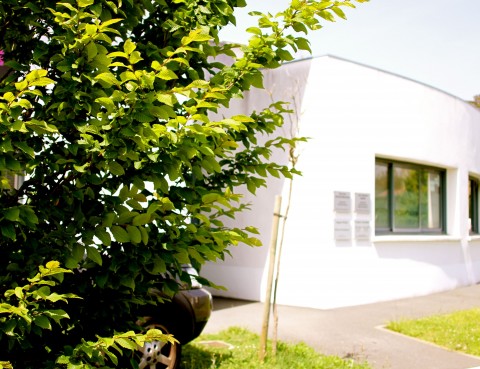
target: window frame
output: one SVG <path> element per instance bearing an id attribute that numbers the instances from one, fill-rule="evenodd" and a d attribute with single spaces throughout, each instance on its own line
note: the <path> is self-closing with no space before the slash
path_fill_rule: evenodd
<path id="1" fill-rule="evenodd" d="M 468 201 L 469 205 L 469 218 L 470 222 L 469 233 L 472 235 L 477 235 L 480 233 L 479 216 L 479 199 L 480 179 L 469 175 L 469 197 Z"/>
<path id="2" fill-rule="evenodd" d="M 439 235 L 446 234 L 446 227 L 447 221 L 446 216 L 447 212 L 446 205 L 447 204 L 446 197 L 446 170 L 442 168 L 409 162 L 379 158 L 375 158 L 375 169 L 379 163 L 387 166 L 387 223 L 387 227 L 377 227 L 375 217 L 375 235 Z M 421 172 L 434 172 L 440 175 L 440 191 L 439 218 L 440 226 L 437 228 L 423 228 L 420 226 L 417 228 L 401 228 L 395 227 L 395 207 L 394 184 L 394 167 L 417 170 Z M 376 204 L 375 206 L 375 212 L 377 212 Z"/>

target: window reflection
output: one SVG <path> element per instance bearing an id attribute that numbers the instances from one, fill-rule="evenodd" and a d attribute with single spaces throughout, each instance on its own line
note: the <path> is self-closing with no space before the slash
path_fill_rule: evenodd
<path id="1" fill-rule="evenodd" d="M 416 233 L 421 232 L 441 232 L 443 227 L 442 217 L 444 212 L 442 199 L 444 171 L 416 165 L 378 160 L 376 164 L 375 183 L 376 187 L 375 206 L 375 224 L 377 232 L 383 233 L 388 232 Z"/>
<path id="2" fill-rule="evenodd" d="M 388 167 L 386 163 L 377 163 L 375 170 L 375 223 L 377 228 L 388 228 L 389 224 L 388 209 Z"/>
<path id="3" fill-rule="evenodd" d="M 395 167 L 394 172 L 394 224 L 395 228 L 402 228 L 406 229 L 415 228 L 419 228 L 419 223 L 420 219 L 419 214 L 420 207 L 419 196 L 419 173 L 417 170 Z"/>

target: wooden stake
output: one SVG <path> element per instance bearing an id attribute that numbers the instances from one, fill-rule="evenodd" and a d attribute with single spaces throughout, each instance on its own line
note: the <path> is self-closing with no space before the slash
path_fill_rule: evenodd
<path id="1" fill-rule="evenodd" d="M 291 179 L 289 183 L 288 195 L 285 208 L 283 211 L 283 220 L 281 224 L 280 238 L 277 242 L 276 259 L 275 277 L 273 287 L 272 307 L 273 315 L 273 321 L 274 323 L 272 331 L 272 355 L 275 357 L 277 353 L 278 337 L 278 323 L 279 317 L 278 317 L 277 294 L 279 280 L 282 255 L 283 243 L 285 235 L 285 231 L 286 221 L 288 217 L 292 196 L 293 188 L 293 179 Z"/>
<path id="2" fill-rule="evenodd" d="M 264 361 L 266 354 L 269 321 L 271 306 L 271 301 L 272 289 L 276 257 L 276 251 L 278 232 L 279 219 L 280 219 L 281 202 L 282 198 L 278 194 L 275 198 L 274 214 L 272 229 L 270 246 L 269 267 L 268 272 L 266 293 L 264 307 L 264 311 L 259 353 L 259 358 L 262 363 Z"/>

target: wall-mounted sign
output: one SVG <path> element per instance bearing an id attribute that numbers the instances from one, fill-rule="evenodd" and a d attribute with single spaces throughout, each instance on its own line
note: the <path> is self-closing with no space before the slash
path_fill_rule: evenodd
<path id="1" fill-rule="evenodd" d="M 371 210 L 370 194 L 368 193 L 355 193 L 355 212 L 357 213 L 370 214 Z"/>
<path id="2" fill-rule="evenodd" d="M 334 228 L 334 234 L 335 240 L 344 241 L 351 240 L 351 233 L 352 233 L 350 221 L 336 220 L 335 219 Z"/>
<path id="3" fill-rule="evenodd" d="M 337 212 L 350 212 L 351 210 L 351 196 L 349 192 L 345 192 L 335 191 L 334 194 L 334 210 Z"/>
<path id="4" fill-rule="evenodd" d="M 371 231 L 370 226 L 370 222 L 368 221 L 363 221 L 355 220 L 355 237 L 357 240 L 361 240 L 365 241 L 366 240 L 370 240 L 370 235 Z"/>

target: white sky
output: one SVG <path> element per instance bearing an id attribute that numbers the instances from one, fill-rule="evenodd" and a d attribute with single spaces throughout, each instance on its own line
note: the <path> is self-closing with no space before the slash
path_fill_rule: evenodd
<path id="1" fill-rule="evenodd" d="M 324 28 L 309 34 L 313 56 L 329 54 L 385 70 L 427 84 L 464 99 L 471 100 L 474 95 L 480 94 L 480 0 L 371 0 L 367 3 L 358 4 L 356 9 L 346 9 L 347 21 L 340 19 L 335 23 L 323 22 Z M 289 0 L 247 0 L 248 7 L 237 12 L 237 28 L 232 27 L 223 31 L 222 39 L 229 41 L 244 42 L 249 38 L 244 29 L 255 24 L 255 20 L 246 14 L 251 10 L 274 13 L 283 10 L 288 4 Z"/>

